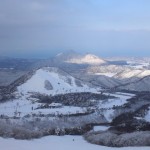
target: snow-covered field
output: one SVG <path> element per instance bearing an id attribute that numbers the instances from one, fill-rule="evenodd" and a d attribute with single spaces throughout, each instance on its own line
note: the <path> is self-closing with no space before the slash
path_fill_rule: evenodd
<path id="1" fill-rule="evenodd" d="M 127 99 L 131 98 L 132 97 L 136 95 L 132 94 L 129 94 L 118 92 L 114 94 L 105 93 L 110 95 L 113 96 L 117 97 L 114 99 L 109 99 L 104 101 L 100 101 L 99 106 L 98 105 L 99 109 L 103 109 L 103 113 L 106 119 L 110 122 L 112 121 L 113 117 L 114 111 L 113 107 L 116 106 L 121 106 L 126 103 L 127 103 Z"/>
<path id="2" fill-rule="evenodd" d="M 16 116 L 21 117 L 22 117 L 29 114 L 31 115 L 32 114 L 42 114 L 46 115 L 49 114 L 56 115 L 60 114 L 65 115 L 69 114 L 84 113 L 86 112 L 86 110 L 85 108 L 70 106 L 63 106 L 59 108 L 55 108 L 39 109 L 34 109 L 37 108 L 39 104 L 40 106 L 40 103 L 32 103 L 32 102 L 25 99 L 21 100 L 15 100 L 3 103 L 4 104 L 0 104 L 0 115 L 6 115 L 10 117 Z M 18 114 L 15 114 L 16 113 Z"/>
<path id="3" fill-rule="evenodd" d="M 0 149 L 3 150 L 150 150 L 150 147 L 133 147 L 117 148 L 113 148 L 102 146 L 91 144 L 86 142 L 83 138 L 84 137 L 78 136 L 49 136 L 39 139 L 32 140 L 30 141 L 24 140 L 6 139 L 0 138 Z"/>
<path id="4" fill-rule="evenodd" d="M 86 108 L 77 107 L 73 106 L 62 106 L 58 108 L 54 108 L 36 109 L 36 108 L 42 104 L 35 102 L 34 104 L 33 102 L 29 100 L 24 96 L 21 99 L 9 101 L 4 103 L 0 104 L 0 115 L 6 115 L 10 117 L 16 116 L 19 117 L 23 117 L 29 114 L 29 115 L 36 114 L 41 114 L 48 115 L 46 114 L 56 115 L 60 114 L 64 115 L 80 113 L 86 113 Z M 104 101 L 100 101 L 98 107 L 103 113 L 105 117 L 108 121 L 111 121 L 112 119 L 113 114 L 114 110 L 113 107 L 116 106 L 121 106 L 127 102 L 126 100 L 134 96 L 133 94 L 119 93 L 119 92 L 115 94 L 104 93 L 107 95 L 115 96 L 117 98 L 105 100 Z"/>

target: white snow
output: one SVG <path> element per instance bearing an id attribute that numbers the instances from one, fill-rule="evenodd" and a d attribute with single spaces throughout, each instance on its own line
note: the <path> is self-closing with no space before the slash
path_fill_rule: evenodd
<path id="1" fill-rule="evenodd" d="M 148 112 L 144 118 L 147 122 L 150 122 L 150 108 L 149 106 L 149 111 Z"/>
<path id="2" fill-rule="evenodd" d="M 63 115 L 70 114 L 82 113 L 86 112 L 86 109 L 85 108 L 70 106 L 63 106 L 62 108 L 58 108 L 44 109 L 39 109 L 32 111 L 35 113 L 41 112 L 43 114 L 56 114 L 54 115 L 61 114 Z"/>
<path id="3" fill-rule="evenodd" d="M 100 64 L 98 65 L 106 63 L 106 61 L 100 58 L 99 57 L 92 54 L 88 54 L 86 55 L 82 56 L 84 57 L 78 58 L 73 58 L 69 60 L 68 60 L 65 62 L 80 64 L 86 64 L 96 65 Z"/>
<path id="4" fill-rule="evenodd" d="M 56 115 L 61 114 L 65 115 L 72 114 L 80 113 L 84 113 L 86 112 L 86 108 L 77 107 L 71 106 L 63 106 L 59 108 L 55 108 L 39 109 L 34 109 L 36 108 L 41 104 L 39 103 L 32 103 L 31 101 L 24 99 L 20 100 L 14 100 L 0 104 L 0 115 L 6 115 L 10 117 L 11 117 L 15 116 L 22 117 L 29 114 L 42 114 L 46 115 L 49 114 Z M 14 113 L 18 112 L 17 113 L 17 114 Z M 19 113 L 20 111 L 20 115 Z"/>
<path id="5" fill-rule="evenodd" d="M 21 85 L 17 87 L 17 92 L 15 93 L 18 97 L 17 100 L 13 100 L 3 103 L 0 104 L 0 115 L 6 115 L 10 117 L 13 117 L 17 112 L 17 116 L 22 117 L 28 114 L 33 114 L 31 113 L 40 114 L 38 113 L 47 114 L 67 114 L 84 113 L 86 110 L 79 107 L 74 107 L 62 106 L 61 108 L 41 109 L 34 109 L 37 108 L 40 104 L 41 103 L 36 103 L 37 99 L 30 97 L 32 93 L 37 93 L 51 95 L 68 93 L 73 92 L 97 92 L 98 89 L 92 88 L 85 84 L 81 81 L 82 87 L 78 86 L 75 81 L 75 78 L 68 74 L 56 68 L 50 67 L 45 67 L 47 68 L 42 68 L 36 71 L 34 75 L 24 83 Z M 48 91 L 45 87 L 45 80 L 50 82 L 51 86 L 52 84 L 53 89 L 49 90 Z M 68 78 L 70 83 L 69 85 L 68 81 Z"/>
<path id="6" fill-rule="evenodd" d="M 86 142 L 83 138 L 84 137 L 78 136 L 48 136 L 40 139 L 30 140 L 24 140 L 6 139 L 0 138 L 0 144 L 1 150 L 142 150 L 150 150 L 150 147 L 132 147 L 118 148 L 114 148 L 102 146 L 91 144 Z"/>
<path id="7" fill-rule="evenodd" d="M 136 61 L 127 61 L 128 65 L 130 65 L 130 67 L 137 69 L 143 69 L 143 67 L 149 66 L 149 62 L 142 62 L 138 61 L 140 62 Z"/>
<path id="8" fill-rule="evenodd" d="M 140 69 L 133 69 L 131 70 L 126 70 L 122 72 L 121 72 L 114 77 L 122 79 L 128 79 L 133 77 L 142 78 L 146 76 L 149 76 L 150 74 L 150 70 Z"/>
<path id="9" fill-rule="evenodd" d="M 110 127 L 108 126 L 94 126 L 93 130 L 96 131 L 105 131 Z"/>
<path id="10" fill-rule="evenodd" d="M 138 76 L 141 72 L 141 70 L 128 70 L 130 71 L 126 70 L 122 72 L 118 75 L 121 79 L 124 79 L 133 77 Z"/>
<path id="11" fill-rule="evenodd" d="M 64 75 L 58 73 L 58 72 L 55 67 L 54 69 L 50 68 L 50 71 L 48 67 L 46 68 L 44 68 L 37 70 L 35 74 L 28 80 L 23 84 L 18 87 L 18 93 L 22 93 L 24 95 L 28 95 L 29 92 L 38 92 L 42 94 L 46 94 L 51 95 L 67 93 L 74 92 L 78 92 L 93 91 L 97 91 L 93 88 L 91 88 L 85 84 L 82 83 L 82 81 L 81 81 L 82 87 L 76 85 L 75 80 L 76 79 L 68 74 L 64 74 Z M 49 81 L 53 88 L 52 90 L 47 90 L 45 87 L 45 81 Z M 67 82 L 68 78 L 71 82 L 71 84 L 70 84 Z"/>
<path id="12" fill-rule="evenodd" d="M 32 104 L 32 102 L 24 99 L 20 99 L 22 100 L 14 100 L 0 104 L 0 115 L 6 115 L 10 117 L 11 117 L 15 116 L 15 112 L 21 112 L 19 116 L 21 117 L 31 113 L 33 112 L 32 109 L 33 106 L 34 108 L 38 106 L 38 103 Z"/>
<path id="13" fill-rule="evenodd" d="M 95 75 L 103 75 L 109 77 L 113 77 L 113 76 L 117 74 L 115 73 L 111 73 L 107 72 L 109 73 L 95 73 Z"/>
<path id="14" fill-rule="evenodd" d="M 13 100 L 3 103 L 0 104 L 0 115 L 6 115 L 10 117 L 16 116 L 21 117 L 25 116 L 29 114 L 41 114 L 48 115 L 46 114 L 56 115 L 60 114 L 64 115 L 80 113 L 84 113 L 87 111 L 86 108 L 77 107 L 71 106 L 61 106 L 58 108 L 54 108 L 36 109 L 36 108 L 42 104 L 37 102 L 34 103 L 30 100 L 26 100 L 28 99 L 24 96 L 17 100 Z M 114 112 L 113 106 L 120 106 L 126 103 L 126 100 L 134 96 L 134 94 L 130 94 L 122 93 L 119 92 L 115 94 L 109 94 L 116 97 L 118 97 L 117 98 L 100 101 L 98 107 L 102 112 L 107 120 L 110 122 L 112 121 Z M 61 104 L 55 103 L 55 105 L 59 105 Z M 17 113 L 17 114 L 14 113 L 18 112 Z M 109 93 L 104 93 L 107 94 Z"/>
<path id="15" fill-rule="evenodd" d="M 134 96 L 134 94 L 129 94 L 118 92 L 114 94 L 109 94 L 109 95 L 117 97 L 114 99 L 110 99 L 102 101 L 100 101 L 99 106 L 98 105 L 99 109 L 104 109 L 102 110 L 103 114 L 108 121 L 111 122 L 113 118 L 114 112 L 114 111 L 113 107 L 116 106 L 121 106 L 127 102 L 127 98 L 128 99 Z"/>

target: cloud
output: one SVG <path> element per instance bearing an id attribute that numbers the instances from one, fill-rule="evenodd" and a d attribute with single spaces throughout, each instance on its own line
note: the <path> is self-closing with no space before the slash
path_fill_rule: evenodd
<path id="1" fill-rule="evenodd" d="M 70 49 L 74 49 L 86 51 L 93 51 L 96 53 L 118 54 L 121 53 L 120 50 L 126 51 L 132 49 L 134 53 L 136 50 L 140 53 L 146 52 L 147 54 L 150 47 L 149 41 L 150 37 L 150 12 L 149 7 L 150 1 L 144 0 L 133 0 L 132 2 L 129 0 L 122 1 L 118 0 L 111 1 L 111 0 L 102 1 L 100 0 L 76 0 L 74 1 L 66 0 L 6 0 L 0 0 L 0 55 L 20 55 L 31 54 L 45 53 L 45 55 L 61 50 Z M 129 52 L 123 52 L 128 54 Z"/>

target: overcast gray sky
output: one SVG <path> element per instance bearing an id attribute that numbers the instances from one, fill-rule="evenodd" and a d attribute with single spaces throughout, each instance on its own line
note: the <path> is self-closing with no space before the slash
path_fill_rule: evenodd
<path id="1" fill-rule="evenodd" d="M 150 56 L 150 0 L 0 0 L 0 55 L 4 55 L 16 57 L 48 57 L 62 51 L 72 49 L 78 52 L 88 52 L 104 56 Z"/>

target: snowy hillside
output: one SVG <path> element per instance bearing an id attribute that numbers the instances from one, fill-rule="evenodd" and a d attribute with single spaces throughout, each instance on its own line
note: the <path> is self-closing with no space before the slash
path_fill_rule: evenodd
<path id="1" fill-rule="evenodd" d="M 34 92 L 38 92 L 38 93 L 51 95 L 67 93 L 76 92 L 94 91 L 95 90 L 94 88 L 90 88 L 88 85 L 81 81 L 77 79 L 76 79 L 67 73 L 57 68 L 50 67 L 46 67 L 38 70 L 33 74 L 31 78 L 17 88 L 18 93 L 21 93 L 25 95 L 28 93 Z"/>
<path id="2" fill-rule="evenodd" d="M 89 54 L 83 56 L 73 53 L 65 54 L 61 53 L 56 56 L 55 62 L 54 60 L 48 61 L 52 65 L 45 64 L 49 67 L 38 67 L 39 69 L 32 71 L 13 82 L 7 87 L 0 89 L 1 94 L 0 113 L 0 133 L 2 137 L 11 137 L 19 139 L 29 139 L 38 138 L 49 135 L 83 135 L 87 134 L 88 137 L 84 138 L 91 143 L 94 143 L 107 146 L 115 146 L 107 143 L 108 139 L 112 144 L 112 140 L 116 144 L 115 140 L 121 139 L 121 146 L 145 146 L 150 141 L 144 140 L 143 142 L 144 137 L 150 137 L 149 133 L 150 121 L 150 106 L 149 99 L 150 95 L 149 92 L 141 92 L 144 91 L 150 90 L 150 70 L 147 68 L 132 67 L 131 65 L 113 65 L 102 59 L 96 56 Z M 87 144 L 93 148 L 113 149 L 102 146 L 91 145 Z M 127 136 L 134 139 L 134 144 L 130 139 L 126 138 L 126 133 L 130 131 L 134 133 Z M 144 131 L 143 136 L 137 137 L 140 133 L 135 131 Z M 136 94 L 131 94 L 129 90 L 140 91 L 140 92 L 132 92 Z M 137 144 L 138 139 L 142 143 Z M 52 145 L 57 149 L 58 149 L 57 145 Z M 74 141 L 71 138 L 71 145 Z M 79 138 L 73 137 L 74 140 Z M 80 137 L 79 139 L 85 142 Z"/>
<path id="3" fill-rule="evenodd" d="M 114 88 L 119 87 L 122 89 L 138 91 L 149 91 L 150 89 L 150 81 L 149 83 L 150 70 L 147 68 L 140 68 L 136 67 L 136 64 L 133 68 L 131 65 L 124 65 L 120 66 L 116 65 L 112 65 L 106 64 L 107 65 L 97 66 L 89 66 L 86 70 L 85 76 L 89 76 L 85 78 L 82 79 L 86 79 L 86 81 L 92 81 L 90 82 L 95 83 L 99 84 L 99 82 L 101 86 L 107 88 Z M 81 79 L 82 77 L 82 76 L 80 77 Z"/>
<path id="4" fill-rule="evenodd" d="M 121 89 L 123 89 L 135 91 L 150 91 L 150 76 L 145 76 L 147 77 L 139 78 L 138 80 L 131 82 L 130 82 L 127 84 L 125 84 L 118 87 Z"/>
<path id="5" fill-rule="evenodd" d="M 135 77 L 138 78 L 142 78 L 146 76 L 149 76 L 150 74 L 150 70 L 138 69 L 134 69 L 136 70 L 133 69 L 131 70 L 126 70 L 120 73 L 119 73 L 114 77 L 117 78 L 122 79 L 126 79 Z"/>
<path id="6" fill-rule="evenodd" d="M 84 80 L 84 81 L 92 83 L 92 84 L 106 88 L 112 88 L 121 84 L 122 83 L 118 80 L 114 78 L 110 77 L 108 77 L 108 74 L 102 73 L 92 75 L 94 74 L 92 73 L 88 73 L 90 74 L 85 73 L 81 75 L 79 74 L 74 75 L 82 80 Z"/>

